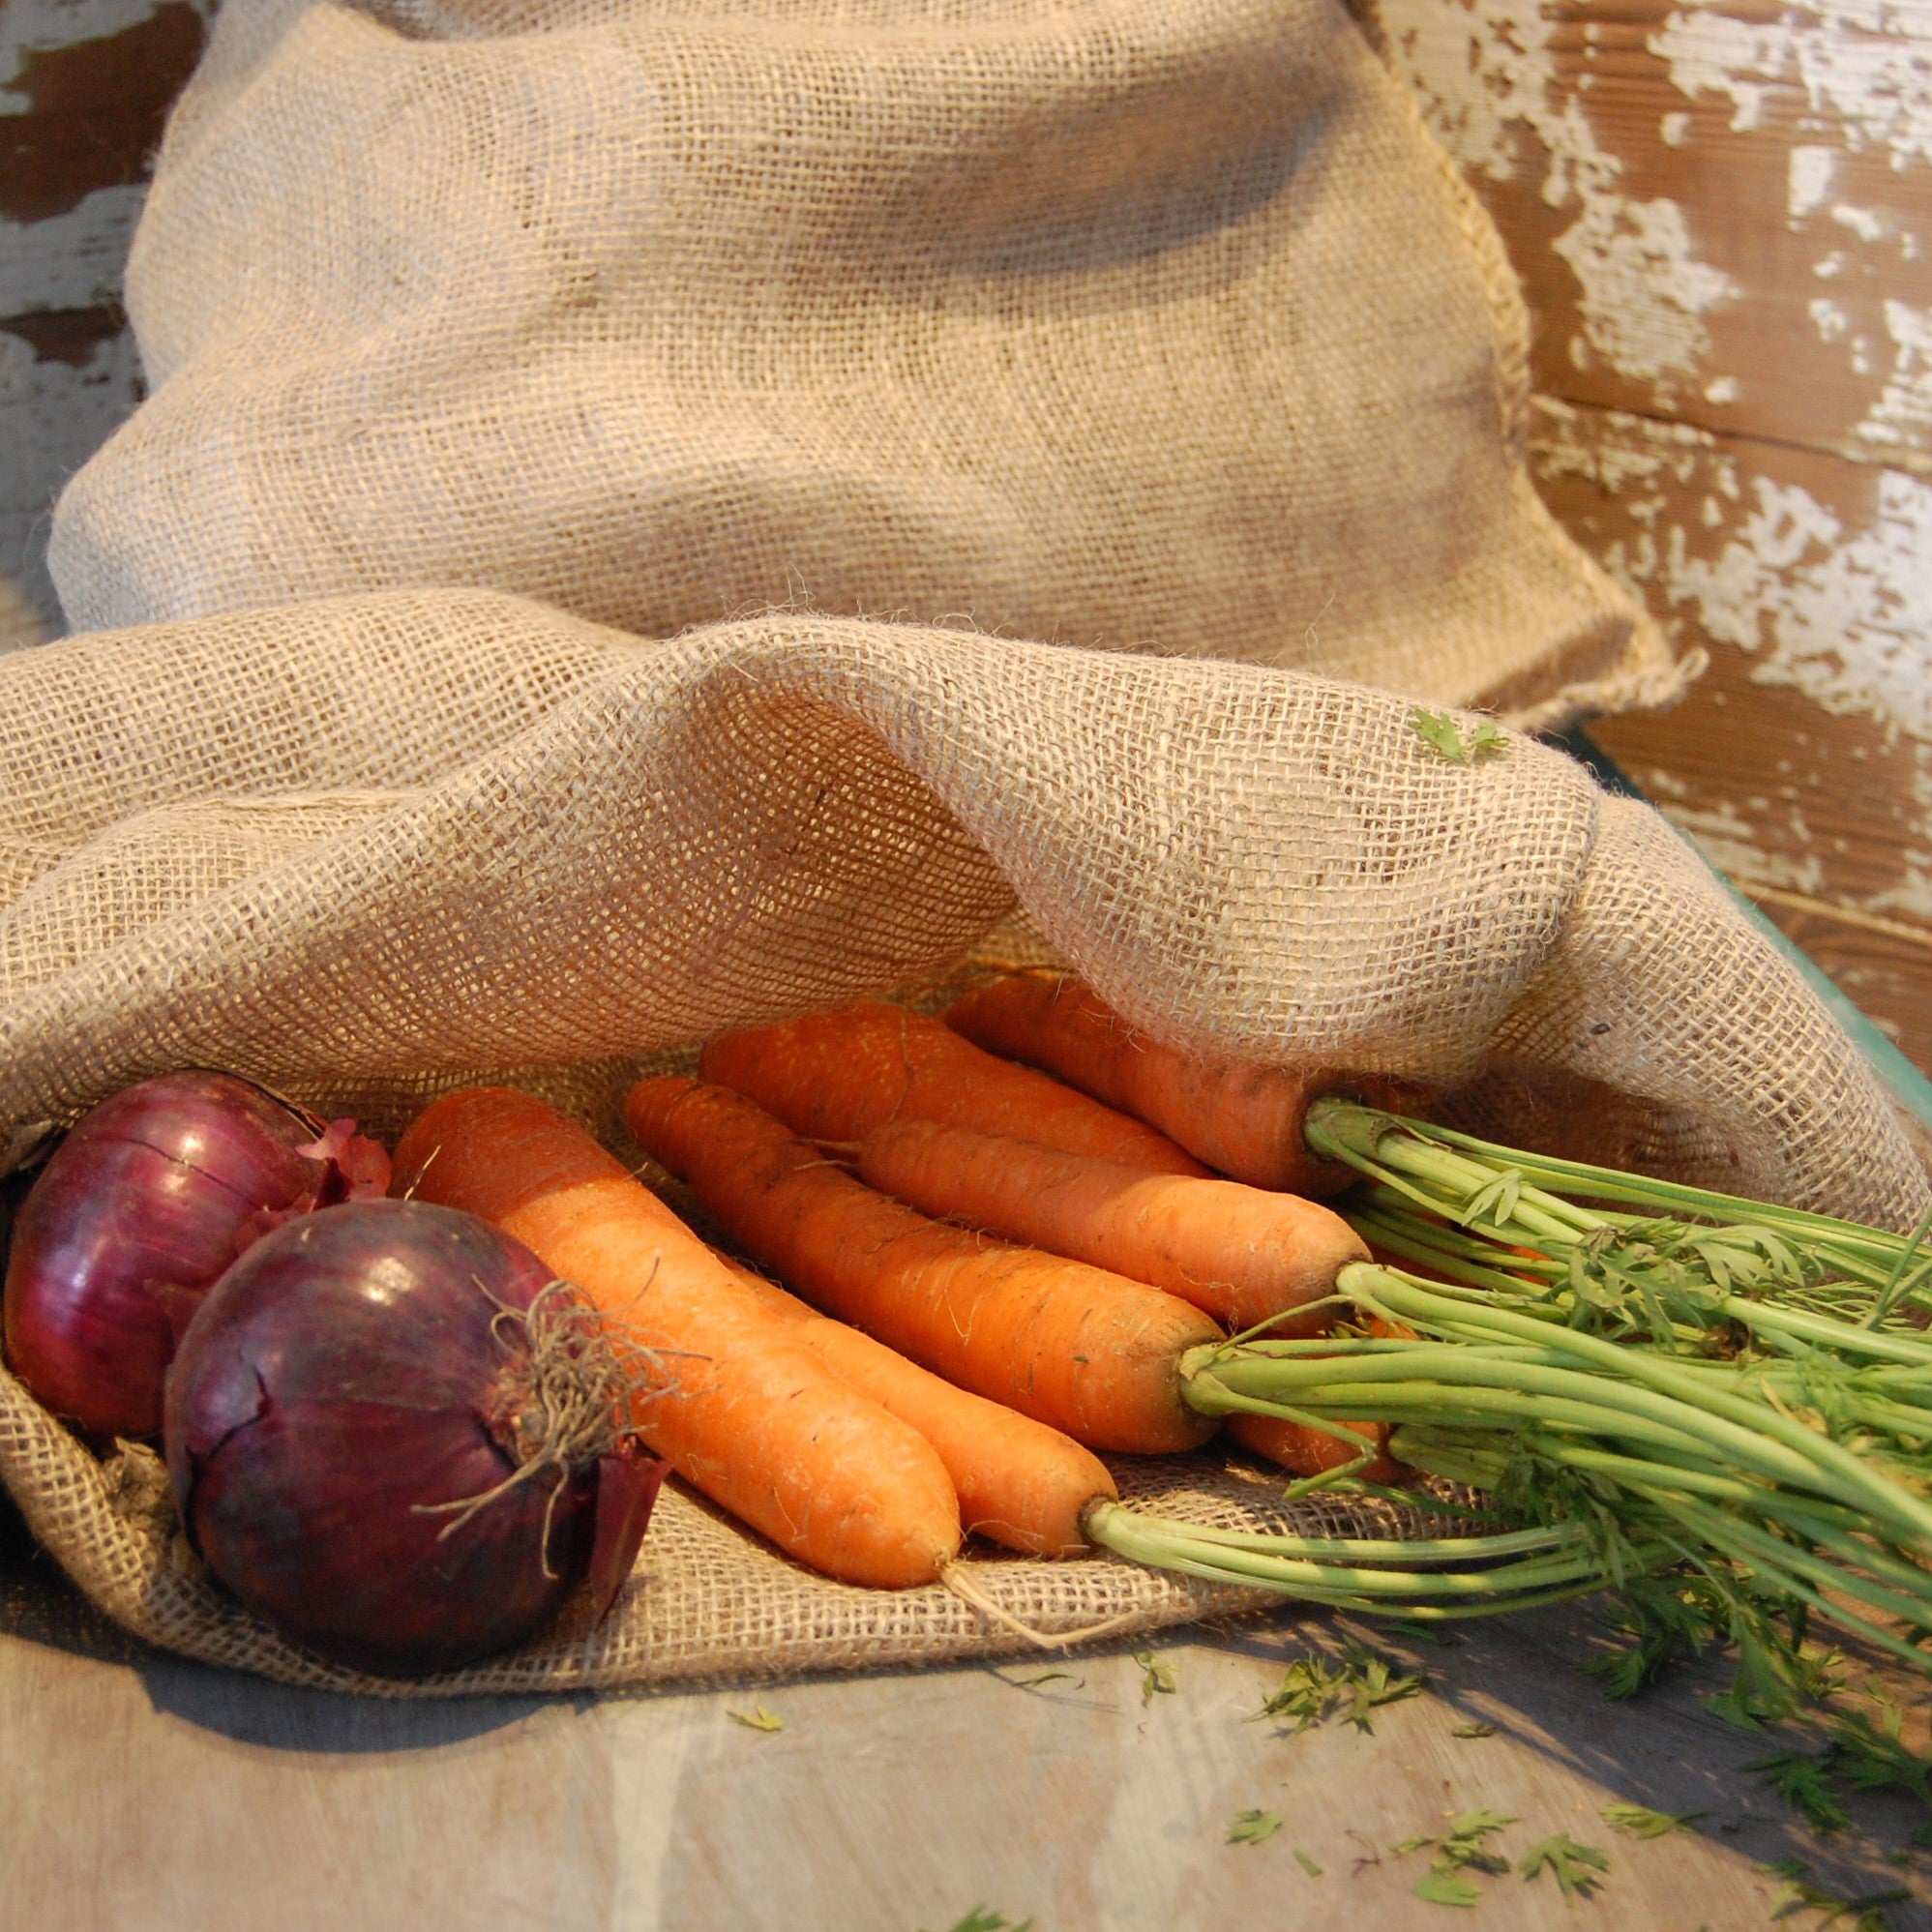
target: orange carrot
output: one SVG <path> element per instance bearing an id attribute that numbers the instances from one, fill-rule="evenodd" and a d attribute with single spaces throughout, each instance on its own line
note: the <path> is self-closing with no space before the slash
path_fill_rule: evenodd
<path id="1" fill-rule="evenodd" d="M 477 1088 L 446 1096 L 414 1121 L 395 1150 L 393 1192 L 476 1213 L 524 1242 L 554 1274 L 572 1281 L 602 1312 L 619 1349 L 660 1372 L 634 1394 L 631 1418 L 645 1442 L 693 1485 L 801 1560 L 845 1581 L 891 1589 L 932 1582 L 956 1554 L 962 1535 L 955 1491 L 940 1458 L 918 1432 L 833 1376 L 727 1266 L 588 1134 L 531 1096 L 508 1088 Z"/>
<path id="2" fill-rule="evenodd" d="M 1353 1463 L 1363 1450 L 1347 1440 L 1288 1419 L 1246 1413 L 1227 1417 L 1228 1433 L 1245 1447 L 1280 1465 L 1297 1476 L 1311 1476 Z M 1369 1441 L 1378 1450 L 1375 1460 L 1354 1473 L 1363 1479 L 1386 1484 L 1399 1482 L 1409 1472 L 1385 1452 L 1391 1425 L 1381 1421 L 1354 1421 L 1342 1425 Z"/>
<path id="3" fill-rule="evenodd" d="M 1156 1171 L 1205 1175 L 1206 1170 L 1165 1136 L 1060 1083 L 978 1050 L 936 1019 L 889 1004 L 867 1002 L 721 1037 L 704 1048 L 699 1069 L 702 1080 L 734 1088 L 807 1139 L 849 1143 L 895 1118 L 928 1118 L 1012 1136 Z"/>
<path id="4" fill-rule="evenodd" d="M 848 1324 L 823 1316 L 781 1288 L 727 1261 L 735 1277 L 779 1314 L 795 1322 L 798 1339 L 838 1378 L 915 1428 L 931 1442 L 955 1481 L 965 1530 L 1026 1554 L 1054 1558 L 1092 1552 L 1079 1523 L 1085 1506 L 1098 1498 L 1118 1499 L 1113 1477 L 1095 1456 L 1056 1429 L 954 1385 Z"/>
<path id="5" fill-rule="evenodd" d="M 1150 1286 L 937 1223 L 864 1186 L 745 1097 L 721 1087 L 670 1076 L 641 1083 L 627 1098 L 624 1116 L 640 1144 L 690 1186 L 736 1243 L 805 1296 L 955 1382 L 1057 1428 L 1092 1448 L 1157 1453 L 1197 1445 L 1214 1426 L 1180 1400 L 1179 1360 L 1186 1349 L 1220 1339 L 1221 1329 L 1193 1307 Z"/>
<path id="6" fill-rule="evenodd" d="M 944 1016 L 947 1026 L 988 1051 L 1049 1072 L 1089 1095 L 1156 1126 L 1217 1172 L 1256 1186 L 1322 1197 L 1338 1192 L 1356 1177 L 1346 1166 L 1317 1159 L 1304 1144 L 1302 1131 L 1308 1105 L 1324 1093 L 1344 1091 L 1382 1107 L 1413 1100 L 1414 1090 L 1392 1081 L 1312 1067 L 1274 1067 L 1195 1058 L 1140 1033 L 1075 977 L 1020 973 L 996 980 L 955 1002 Z"/>
<path id="7" fill-rule="evenodd" d="M 1341 1266 L 1370 1258 L 1367 1246 L 1340 1216 L 1313 1202 L 1231 1181 L 1164 1174 L 927 1121 L 911 1120 L 881 1127 L 861 1142 L 858 1166 L 865 1181 L 926 1213 L 954 1220 L 1168 1290 L 1239 1331 L 1330 1295 Z M 1271 1334 L 1292 1336 L 1321 1333 L 1332 1321 L 1332 1310 L 1318 1309 L 1307 1317 L 1275 1322 Z"/>

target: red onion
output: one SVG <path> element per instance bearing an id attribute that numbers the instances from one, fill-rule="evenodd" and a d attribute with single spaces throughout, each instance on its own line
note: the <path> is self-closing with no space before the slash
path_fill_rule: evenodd
<path id="1" fill-rule="evenodd" d="M 8 1260 L 3 1312 L 9 1364 L 43 1405 L 93 1436 L 141 1438 L 161 1433 L 163 1378 L 180 1328 L 198 1298 L 251 1241 L 289 1215 L 387 1187 L 388 1157 L 345 1120 L 325 1125 L 243 1079 L 217 1071 L 192 1070 L 141 1082 L 104 1102 L 81 1119 L 56 1149 L 18 1211 Z"/>
<path id="2" fill-rule="evenodd" d="M 323 1209 L 267 1234 L 223 1276 L 189 1324 L 167 1380 L 164 1439 L 172 1484 L 191 1540 L 218 1578 L 268 1620 L 324 1656 L 373 1672 L 403 1675 L 455 1668 L 519 1641 L 550 1620 L 587 1572 L 599 1617 L 633 1565 L 664 1465 L 618 1446 L 616 1423 L 626 1385 L 593 1313 L 521 1244 L 474 1216 L 415 1202 L 371 1201 Z"/>

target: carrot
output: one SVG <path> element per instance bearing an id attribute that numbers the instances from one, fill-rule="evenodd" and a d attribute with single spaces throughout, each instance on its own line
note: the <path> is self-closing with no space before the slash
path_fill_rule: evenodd
<path id="1" fill-rule="evenodd" d="M 862 1141 L 857 1165 L 864 1180 L 914 1207 L 1168 1290 L 1239 1331 L 1328 1296 L 1344 1264 L 1369 1259 L 1369 1248 L 1340 1216 L 1313 1202 L 1227 1180 L 1151 1174 L 1116 1163 L 915 1119 L 883 1126 Z M 1329 1325 L 1329 1312 L 1319 1309 L 1308 1317 L 1273 1323 L 1277 1336 L 1314 1335 Z"/>
<path id="2" fill-rule="evenodd" d="M 798 1342 L 791 1323 L 772 1315 L 685 1226 L 588 1134 L 529 1095 L 501 1087 L 468 1089 L 437 1101 L 407 1129 L 395 1153 L 393 1191 L 478 1214 L 525 1243 L 557 1276 L 571 1280 L 604 1313 L 611 1338 L 640 1362 L 661 1364 L 675 1377 L 638 1387 L 630 1418 L 645 1442 L 692 1484 L 793 1556 L 842 1581 L 897 1589 L 934 1581 L 956 1554 L 962 1537 L 956 1494 L 941 1460 L 921 1434 L 832 1375 Z"/>
<path id="3" fill-rule="evenodd" d="M 1213 1423 L 1183 1405 L 1178 1361 L 1187 1348 L 1220 1339 L 1221 1330 L 1198 1310 L 1156 1288 L 938 1223 L 868 1188 L 737 1092 L 674 1076 L 642 1082 L 626 1098 L 625 1118 L 643 1147 L 684 1179 L 737 1244 L 820 1308 L 835 1313 L 946 1379 L 1063 1431 L 1092 1448 L 1156 1453 L 1193 1446 L 1212 1433 Z"/>
<path id="4" fill-rule="evenodd" d="M 798 1338 L 836 1377 L 915 1428 L 931 1442 L 955 1481 L 965 1530 L 1028 1555 L 1056 1558 L 1090 1552 L 1092 1546 L 1080 1529 L 1081 1515 L 1093 1500 L 1118 1498 L 1113 1477 L 1095 1456 L 1059 1431 L 944 1381 L 851 1325 L 826 1318 L 778 1286 L 727 1261 L 735 1277 L 780 1315 L 794 1322 Z"/>
<path id="5" fill-rule="evenodd" d="M 1347 1167 L 1316 1158 L 1306 1147 L 1302 1131 L 1308 1105 L 1325 1092 L 1353 1092 L 1377 1107 L 1413 1100 L 1414 1090 L 1393 1081 L 1313 1067 L 1274 1067 L 1196 1058 L 1141 1034 L 1075 977 L 1019 973 L 1000 978 L 958 1000 L 944 1015 L 945 1024 L 980 1048 L 1047 1071 L 1097 1099 L 1149 1122 L 1218 1172 L 1255 1186 L 1321 1197 L 1339 1192 L 1356 1177 Z"/>
<path id="6" fill-rule="evenodd" d="M 1227 1432 L 1246 1448 L 1282 1466 L 1298 1476 L 1311 1476 L 1352 1464 L 1363 1451 L 1360 1446 L 1313 1427 L 1283 1418 L 1242 1412 L 1227 1417 Z M 1376 1459 L 1355 1472 L 1360 1478 L 1385 1484 L 1398 1482 L 1410 1472 L 1388 1455 L 1385 1447 L 1392 1425 L 1382 1421 L 1353 1421 L 1339 1425 L 1369 1441 L 1377 1449 Z"/>
<path id="7" fill-rule="evenodd" d="M 1004 1134 L 1156 1171 L 1205 1175 L 1206 1170 L 1161 1133 L 1046 1076 L 979 1051 L 936 1019 L 880 1002 L 865 1002 L 721 1037 L 703 1049 L 700 1078 L 741 1092 L 805 1138 L 847 1144 L 898 1117 L 927 1118 Z"/>

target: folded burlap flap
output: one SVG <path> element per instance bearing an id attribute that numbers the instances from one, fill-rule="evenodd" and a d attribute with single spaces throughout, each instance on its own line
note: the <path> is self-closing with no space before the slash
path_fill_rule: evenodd
<path id="1" fill-rule="evenodd" d="M 52 566 L 72 626 L 85 630 L 387 587 L 475 585 L 517 591 L 647 637 L 779 606 L 1323 670 L 1438 701 L 1489 703 L 1528 726 L 1670 698 L 1681 678 L 1653 625 L 1553 525 L 1526 476 L 1527 317 L 1493 227 L 1338 0 L 223 0 L 208 55 L 170 125 L 129 268 L 128 300 L 152 398 L 68 488 L 53 521 Z"/>
<path id="2" fill-rule="evenodd" d="M 1601 796 L 1580 766 L 1519 736 L 1478 762 L 1450 761 L 1415 731 L 1409 704 L 1357 687 L 1249 666 L 1129 656 L 834 620 L 771 618 L 649 644 L 507 596 L 399 592 L 82 637 L 0 660 L 0 1127 L 65 1116 L 134 1078 L 184 1063 L 224 1064 L 393 1130 L 430 1092 L 503 1068 L 605 1128 L 635 1058 L 745 1021 L 881 990 L 939 970 L 1021 903 L 1047 943 L 1149 1031 L 1204 1053 L 1384 1068 L 1460 1085 L 1459 1106 L 1517 1138 L 1610 1150 L 1680 1174 L 1902 1226 L 1929 1194 L 1868 1068 L 1806 988 L 1648 808 Z M 432 1694 L 927 1660 L 1011 1650 L 1014 1632 L 942 1591 L 865 1592 L 810 1576 L 681 1494 L 669 1496 L 615 1619 L 417 1689 Z M 99 1462 L 0 1377 L 0 1472 L 36 1531 L 99 1605 L 151 1641 L 304 1683 L 358 1682 L 290 1649 L 171 1556 L 171 1530 L 137 1468 Z M 987 1594 L 1035 1628 L 1146 1627 L 1261 1601 L 1102 1560 L 989 1564 Z M 1174 1511 L 1236 1511 L 1268 1497 L 1201 1462 L 1129 1473 Z M 1386 1532 L 1367 1504 L 1310 1519 Z"/>

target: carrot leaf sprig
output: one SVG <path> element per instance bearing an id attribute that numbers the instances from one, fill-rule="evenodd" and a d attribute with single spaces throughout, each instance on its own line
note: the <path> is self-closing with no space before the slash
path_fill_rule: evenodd
<path id="1" fill-rule="evenodd" d="M 1313 1653 L 1294 1659 L 1288 1667 L 1282 1687 L 1266 1699 L 1257 1716 L 1292 1720 L 1296 1737 L 1323 1721 L 1337 1709 L 1346 1707 L 1343 1721 L 1368 1734 L 1373 1734 L 1372 1710 L 1408 1698 L 1423 1689 L 1425 1674 L 1402 1672 L 1392 1660 L 1353 1639 L 1346 1645 L 1340 1665 L 1332 1668 L 1324 1657 Z"/>
<path id="2" fill-rule="evenodd" d="M 1450 714 L 1417 707 L 1412 713 L 1411 725 L 1417 736 L 1438 755 L 1452 761 L 1471 763 L 1505 751 L 1508 742 L 1493 721 L 1484 719 L 1478 722 L 1468 739 L 1463 738 L 1456 721 Z"/>
<path id="3" fill-rule="evenodd" d="M 1392 1848 L 1398 1857 L 1434 1847 L 1431 1868 L 1413 1887 L 1415 1895 L 1427 1902 L 1461 1907 L 1474 1906 L 1482 1897 L 1482 1890 L 1469 1875 L 1474 1871 L 1496 1876 L 1510 1872 L 1510 1860 L 1485 1842 L 1515 1820 L 1483 1807 L 1455 1816 L 1442 1835 L 1416 1835 L 1400 1841 Z"/>

